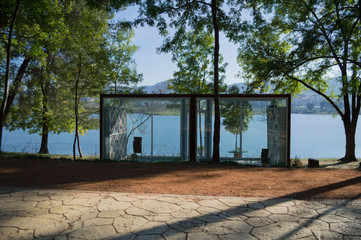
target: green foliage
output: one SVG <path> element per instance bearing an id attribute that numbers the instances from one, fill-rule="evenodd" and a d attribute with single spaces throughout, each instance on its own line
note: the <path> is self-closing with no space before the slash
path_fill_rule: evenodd
<path id="1" fill-rule="evenodd" d="M 246 79 L 252 79 L 249 83 L 250 88 L 264 91 L 268 90 L 267 86 L 272 86 L 274 92 L 298 93 L 302 90 L 310 88 L 322 94 L 332 87 L 329 83 L 330 76 L 337 76 L 340 84 L 341 95 L 354 94 L 359 94 L 359 77 L 361 49 L 359 47 L 361 41 L 360 32 L 360 18 L 357 1 L 335 1 L 326 0 L 307 3 L 301 0 L 292 2 L 260 0 L 262 1 L 253 1 L 248 5 L 254 9 L 255 19 L 249 23 L 248 30 L 244 34 L 239 36 L 242 42 L 238 59 L 245 72 Z"/>
<path id="2" fill-rule="evenodd" d="M 131 40 L 134 35 L 134 31 L 125 28 L 119 28 L 110 32 L 109 53 L 109 58 L 108 79 L 110 79 L 109 83 L 110 93 L 128 93 L 132 92 L 137 84 L 143 80 L 142 74 L 138 74 L 136 70 L 136 64 L 133 58 L 133 56 L 137 50 L 136 46 L 132 44 Z"/>
<path id="3" fill-rule="evenodd" d="M 134 32 L 130 29 L 123 29 L 119 24 L 110 24 L 110 19 L 114 16 L 104 8 L 89 7 L 85 1 L 54 1 L 48 0 L 30 1 L 25 0 L 21 2 L 19 13 L 14 32 L 13 43 L 12 80 L 14 78 L 21 62 L 25 58 L 31 59 L 27 72 L 23 80 L 18 81 L 20 87 L 17 90 L 15 104 L 11 109 L 10 119 L 6 122 L 8 129 L 28 129 L 30 133 L 51 132 L 56 133 L 65 132 L 72 132 L 78 127 L 77 131 L 82 134 L 91 129 L 98 128 L 99 120 L 96 116 L 99 112 L 99 94 L 111 88 L 116 83 L 118 92 L 131 92 L 133 87 L 142 80 L 142 76 L 136 72 L 136 67 L 133 57 L 136 47 L 130 42 Z M 9 13 L 1 16 L 0 22 L 1 28 L 5 33 L 11 14 L 11 7 L 15 5 L 15 1 L 5 1 L 4 4 L 9 5 Z M 2 66 L 5 60 L 4 49 L 6 45 L 5 34 L 0 36 L 1 46 L 0 57 Z"/>
<path id="4" fill-rule="evenodd" d="M 213 60 L 214 38 L 212 35 L 205 32 L 197 32 L 191 31 L 184 34 L 184 39 L 176 44 L 171 46 L 165 44 L 157 51 L 162 52 L 172 52 L 172 61 L 176 63 L 179 70 L 175 71 L 168 87 L 176 93 L 186 93 L 209 94 L 213 93 Z M 224 75 L 220 77 L 221 92 L 225 92 L 226 86 L 222 84 L 225 77 Z M 225 73 L 225 69 L 228 64 L 223 64 L 219 69 L 219 73 Z M 220 62 L 224 61 L 221 57 Z"/>

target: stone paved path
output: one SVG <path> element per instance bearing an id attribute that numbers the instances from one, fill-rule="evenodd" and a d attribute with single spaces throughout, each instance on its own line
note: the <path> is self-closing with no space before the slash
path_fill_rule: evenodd
<path id="1" fill-rule="evenodd" d="M 7 188 L 0 188 L 0 239 L 31 239 L 35 238 L 46 239 L 182 239 L 311 239 L 361 239 L 361 200 L 333 200 L 303 201 L 292 199 L 269 199 L 187 196 L 163 195 L 143 195 L 123 193 L 88 192 L 61 190 L 34 190 Z"/>

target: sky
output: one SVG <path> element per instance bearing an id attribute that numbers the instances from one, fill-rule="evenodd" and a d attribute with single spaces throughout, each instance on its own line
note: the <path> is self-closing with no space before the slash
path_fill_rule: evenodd
<path id="1" fill-rule="evenodd" d="M 162 45 L 163 37 L 160 36 L 156 27 L 152 27 L 146 26 L 142 27 L 138 26 L 134 31 L 133 43 L 138 47 L 138 50 L 134 56 L 137 66 L 137 72 L 143 74 L 143 81 L 138 85 L 145 86 L 153 85 L 159 82 L 165 81 L 172 78 L 173 74 L 177 69 L 176 64 L 171 61 L 171 54 L 157 54 L 156 49 Z M 220 40 L 220 52 L 224 58 L 224 62 L 228 63 L 226 70 L 226 77 L 225 84 L 232 84 L 242 82 L 242 79 L 236 77 L 240 69 L 239 65 L 237 63 L 237 46 L 229 42 L 221 33 Z M 130 7 L 124 11 L 116 13 L 114 19 L 117 20 L 134 20 L 137 16 L 137 7 Z"/>

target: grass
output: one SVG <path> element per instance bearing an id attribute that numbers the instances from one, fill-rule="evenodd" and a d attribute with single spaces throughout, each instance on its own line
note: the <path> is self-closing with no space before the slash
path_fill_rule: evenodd
<path id="1" fill-rule="evenodd" d="M 76 162 L 111 162 L 116 163 L 123 162 L 121 163 L 130 162 L 135 162 L 143 164 L 175 164 L 194 165 L 192 164 L 201 165 L 212 165 L 231 166 L 248 167 L 250 166 L 255 167 L 255 165 L 248 164 L 244 164 L 231 161 L 225 161 L 219 162 L 208 161 L 192 162 L 188 161 L 170 160 L 165 160 L 143 161 L 116 161 L 109 159 L 101 159 L 95 156 L 84 156 L 81 159 L 77 156 Z M 0 159 L 9 158 L 35 159 L 48 159 L 66 161 L 73 161 L 73 155 L 60 155 L 50 154 L 28 153 L 4 152 L 0 152 Z"/>
<path id="2" fill-rule="evenodd" d="M 40 159 L 50 159 L 67 161 L 71 161 L 73 160 L 73 156 L 71 155 L 62 155 L 48 154 L 30 153 L 26 153 L 6 152 L 1 152 L 0 154 L 0 158 L 24 158 L 31 159 L 35 158 Z M 76 161 L 111 161 L 109 160 L 102 160 L 95 156 L 84 156 L 80 159 L 77 155 L 77 157 Z"/>
<path id="3" fill-rule="evenodd" d="M 123 163 L 130 162 L 134 163 L 135 162 L 146 165 L 147 164 L 161 164 L 159 165 L 173 164 L 205 166 L 216 166 L 243 167 L 262 167 L 256 165 L 244 163 L 239 163 L 232 161 L 224 161 L 220 162 L 206 161 L 195 162 L 174 160 L 165 160 L 143 161 L 116 161 L 108 159 L 101 159 L 96 156 L 84 156 L 81 159 L 77 156 L 76 162 L 94 162 L 92 163 L 102 162 Z M 71 155 L 40 154 L 36 153 L 27 153 L 5 152 L 0 152 L 0 159 L 10 158 L 35 159 L 48 159 L 64 161 L 69 162 L 73 162 L 73 156 Z M 335 168 L 343 168 L 342 165 L 349 165 L 353 164 L 350 168 L 356 168 L 360 162 L 360 161 L 353 163 L 346 164 L 344 163 L 340 163 L 337 158 L 317 158 L 320 162 L 320 167 L 329 165 L 330 166 L 335 165 Z M 308 159 L 304 158 L 298 158 L 302 165 L 294 166 L 293 167 L 294 159 L 291 160 L 291 168 L 306 168 L 307 166 Z M 284 166 L 273 166 L 276 167 L 286 167 Z"/>

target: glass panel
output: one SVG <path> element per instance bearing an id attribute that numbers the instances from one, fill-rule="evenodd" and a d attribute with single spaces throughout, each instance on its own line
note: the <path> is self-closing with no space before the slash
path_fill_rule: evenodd
<path id="1" fill-rule="evenodd" d="M 143 99 L 127 98 L 118 98 L 110 99 L 106 98 L 104 101 L 103 114 L 103 157 L 116 160 L 184 160 L 188 159 L 188 139 L 187 135 L 188 129 L 188 123 L 187 118 L 188 112 L 188 101 L 184 99 L 170 100 L 164 100 L 144 98 Z M 111 120 L 120 118 L 115 110 L 109 111 L 109 109 L 121 109 L 122 114 L 121 121 Z M 114 133 L 113 129 L 121 129 L 123 130 L 120 138 L 120 133 Z"/>
<path id="2" fill-rule="evenodd" d="M 238 98 L 220 98 L 221 125 L 220 132 L 220 157 L 222 161 L 236 161 L 240 163 L 262 165 L 261 158 L 263 148 L 268 152 L 268 163 L 272 165 L 286 165 L 287 157 L 287 116 L 286 99 L 278 100 L 274 100 L 271 98 L 256 99 Z M 214 104 L 212 99 L 198 98 L 197 103 L 197 161 L 212 160 L 212 152 L 214 124 Z M 203 151 L 200 150 L 202 145 Z"/>
<path id="3" fill-rule="evenodd" d="M 221 112 L 221 149 L 220 153 L 221 157 L 226 159 L 241 160 L 260 159 L 261 151 L 262 148 L 267 148 L 267 134 L 265 116 L 265 111 L 264 102 L 256 101 L 249 101 L 245 99 L 233 99 L 229 100 L 223 100 L 220 102 Z"/>
<path id="4" fill-rule="evenodd" d="M 213 106 L 213 99 L 198 99 L 197 102 L 197 159 L 201 161 L 206 160 L 211 160 L 212 156 L 213 133 L 214 116 L 212 112 Z"/>

